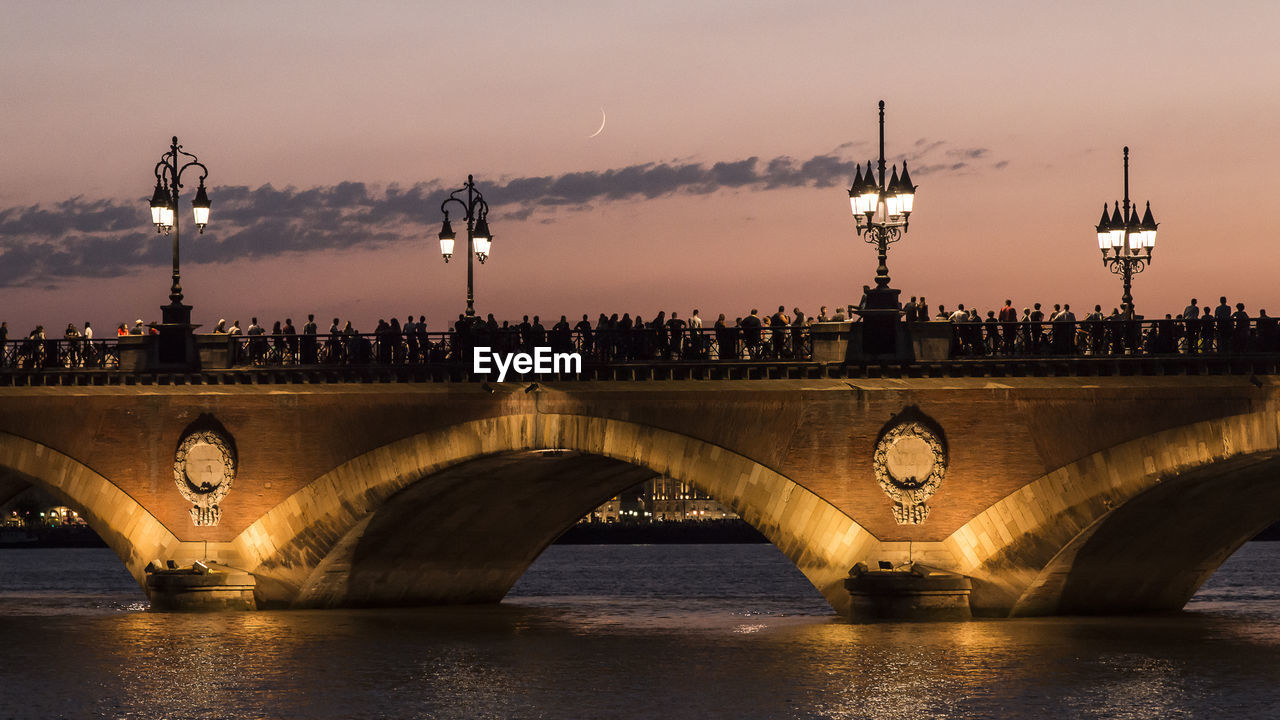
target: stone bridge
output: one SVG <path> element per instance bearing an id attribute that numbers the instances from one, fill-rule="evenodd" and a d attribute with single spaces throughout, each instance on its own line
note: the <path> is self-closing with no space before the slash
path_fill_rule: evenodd
<path id="1" fill-rule="evenodd" d="M 971 578 L 973 613 L 990 616 L 1157 611 L 1179 609 L 1232 551 L 1280 516 L 1280 379 L 1245 375 L 1092 377 L 810 377 L 803 379 L 598 381 L 520 383 L 327 382 L 14 386 L 0 388 L 0 502 L 35 484 L 79 510 L 144 585 L 150 562 L 211 560 L 250 574 L 258 608 L 388 606 L 499 601 L 543 549 L 595 505 L 655 473 L 689 482 L 731 508 L 784 552 L 837 611 L 850 612 L 845 580 L 855 564 L 919 562 Z M 922 523 L 899 524 L 884 478 L 910 489 L 920 478 L 901 476 L 930 445 L 917 441 L 897 460 L 876 451 L 904 420 L 920 420 L 942 447 L 940 472 Z M 218 435 L 236 462 L 225 477 L 195 467 L 212 449 L 190 443 L 202 431 Z M 191 494 L 217 498 L 216 524 L 198 524 Z M 187 466 L 175 473 L 175 458 L 186 452 Z"/>

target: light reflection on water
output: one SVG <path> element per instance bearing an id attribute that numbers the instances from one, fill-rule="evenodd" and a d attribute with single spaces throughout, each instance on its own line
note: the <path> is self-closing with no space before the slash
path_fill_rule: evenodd
<path id="1" fill-rule="evenodd" d="M 572 546 L 551 548 L 500 606 L 383 611 L 308 611 L 210 615 L 163 615 L 137 611 L 146 600 L 108 550 L 0 551 L 0 717 L 274 718 L 743 717 L 919 718 L 924 717 L 1278 717 L 1280 709 L 1280 543 L 1253 543 L 1236 555 L 1180 616 L 1140 618 L 1051 618 L 931 624 L 848 625 L 833 616 L 819 596 L 772 546 Z"/>

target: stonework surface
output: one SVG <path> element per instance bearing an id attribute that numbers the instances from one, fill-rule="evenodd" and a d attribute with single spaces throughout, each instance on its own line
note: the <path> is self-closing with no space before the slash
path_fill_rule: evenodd
<path id="1" fill-rule="evenodd" d="M 260 602 L 316 606 L 490 600 L 500 597 L 541 549 L 600 498 L 650 473 L 666 473 L 707 491 L 765 532 L 837 608 L 848 605 L 840 583 L 855 561 L 905 556 L 973 576 L 975 609 L 990 614 L 1032 614 L 1171 606 L 1197 586 L 1252 530 L 1280 514 L 1267 480 L 1275 458 L 1280 384 L 1269 378 L 1175 376 L 1169 377 L 589 382 L 491 385 L 368 383 L 327 385 L 0 388 L 0 492 L 39 482 L 82 511 L 136 575 L 148 560 L 210 557 L 256 573 Z M 871 462 L 884 423 L 911 406 L 933 419 L 947 439 L 947 477 L 930 500 L 928 519 L 917 525 L 898 525 Z M 236 489 L 222 501 L 219 525 L 197 528 L 173 482 L 173 460 L 184 429 L 204 414 L 216 419 L 238 443 Z M 1193 570 L 1157 564 L 1136 584 L 1138 552 L 1116 553 L 1112 545 L 1159 549 L 1136 541 L 1145 532 L 1178 548 L 1179 527 L 1201 532 L 1204 542 L 1184 542 Z M 436 581 L 414 579 L 415 567 L 432 568 Z M 411 543 L 400 530 L 422 528 Z"/>

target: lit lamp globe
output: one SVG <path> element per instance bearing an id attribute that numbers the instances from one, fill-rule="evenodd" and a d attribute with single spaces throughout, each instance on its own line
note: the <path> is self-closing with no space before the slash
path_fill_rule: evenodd
<path id="1" fill-rule="evenodd" d="M 896 197 L 901 214 L 905 217 L 909 217 L 913 209 L 914 196 L 916 188 L 911 182 L 906 161 L 903 162 L 903 172 L 900 178 Z"/>
<path id="2" fill-rule="evenodd" d="M 870 221 L 871 216 L 877 211 L 880 195 L 880 189 L 875 179 L 873 170 L 870 161 L 868 161 L 864 179 L 863 186 L 860 198 L 862 211 Z"/>
<path id="3" fill-rule="evenodd" d="M 441 231 L 438 236 L 440 244 L 441 254 L 447 264 L 453 255 L 456 238 L 456 235 L 446 214 Z"/>
<path id="4" fill-rule="evenodd" d="M 851 207 L 851 211 L 855 218 L 859 220 L 864 213 L 861 202 L 861 195 L 863 183 L 862 172 L 860 166 L 855 166 L 855 178 L 848 192 Z M 159 192 L 159 187 L 156 191 Z"/>
<path id="5" fill-rule="evenodd" d="M 492 236 L 490 233 L 486 218 L 482 217 L 476 222 L 472 237 L 473 239 L 475 253 L 478 260 L 483 264 L 489 255 L 491 246 Z"/>
<path id="6" fill-rule="evenodd" d="M 1118 256 L 1123 245 L 1126 229 L 1125 223 L 1120 210 L 1118 201 L 1114 206 L 1114 210 L 1110 224 L 1111 246 Z"/>
<path id="7" fill-rule="evenodd" d="M 197 226 L 199 233 L 202 234 L 204 229 L 208 222 L 210 211 L 210 202 L 202 179 L 192 202 L 194 220 Z"/>
<path id="8" fill-rule="evenodd" d="M 1105 202 L 1100 221 L 1096 227 L 1098 241 L 1100 250 L 1106 255 L 1111 243 L 1111 221 Z"/>
<path id="9" fill-rule="evenodd" d="M 1149 255 L 1154 247 L 1158 225 L 1153 216 L 1148 201 L 1145 212 L 1142 220 L 1141 227 L 1143 233 L 1144 245 Z"/>
<path id="10" fill-rule="evenodd" d="M 1130 222 L 1126 229 L 1130 254 L 1135 255 L 1139 254 L 1145 247 L 1144 234 L 1141 223 L 1135 211 L 1130 218 Z"/>
<path id="11" fill-rule="evenodd" d="M 158 232 L 162 232 L 164 227 L 164 210 L 169 206 L 169 198 L 167 190 L 158 181 L 150 203 L 152 218 Z"/>
<path id="12" fill-rule="evenodd" d="M 891 179 L 886 190 L 886 213 L 891 219 L 901 215 L 901 208 L 899 196 L 898 197 L 900 181 L 895 163 L 892 169 Z"/>

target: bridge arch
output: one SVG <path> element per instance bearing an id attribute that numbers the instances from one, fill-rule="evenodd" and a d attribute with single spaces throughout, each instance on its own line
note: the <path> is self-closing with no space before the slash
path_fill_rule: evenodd
<path id="1" fill-rule="evenodd" d="M 326 607 L 343 605 L 416 604 L 500 599 L 528 565 L 556 536 L 596 504 L 647 477 L 663 474 L 692 484 L 734 510 L 790 558 L 838 612 L 847 610 L 848 595 L 842 584 L 851 567 L 877 545 L 877 540 L 848 516 L 800 485 L 747 457 L 693 437 L 625 421 L 584 415 L 528 413 L 481 419 L 415 435 L 365 453 L 323 475 L 260 518 L 232 543 L 257 580 L 259 604 Z M 492 499 L 466 492 L 468 486 L 489 490 L 566 487 L 559 503 L 539 503 L 539 508 L 561 509 L 517 529 L 520 515 L 494 516 L 483 521 L 484 531 L 509 536 L 515 548 L 502 562 L 465 569 L 462 565 L 430 567 L 428 587 L 408 576 L 424 574 L 421 563 L 397 568 L 394 558 L 352 583 L 357 566 L 369 560 L 370 547 L 380 550 L 413 545 L 423 559 L 435 551 L 466 552 L 465 543 L 486 541 L 465 531 L 480 516 L 479 503 Z M 423 516 L 414 512 L 433 503 L 455 511 Z M 544 483 L 557 470 L 586 480 Z M 377 585 L 383 589 L 375 594 L 354 590 Z M 415 526 L 427 539 L 412 539 Z"/>
<path id="2" fill-rule="evenodd" d="M 999 501 L 952 534 L 944 543 L 959 562 L 959 570 L 974 577 L 973 605 L 976 613 L 995 615 L 1105 614 L 1179 610 L 1227 557 L 1268 525 L 1280 520 L 1280 412 L 1269 409 L 1185 425 L 1116 445 L 1054 470 Z"/>
<path id="3" fill-rule="evenodd" d="M 152 559 L 171 556 L 174 549 L 180 545 L 175 536 L 144 507 L 109 480 L 86 465 L 50 447 L 13 434 L 0 432 L 0 494 L 14 495 L 31 484 L 47 491 L 69 507 L 74 508 L 117 555 L 140 586 L 144 586 L 146 566 Z"/>

